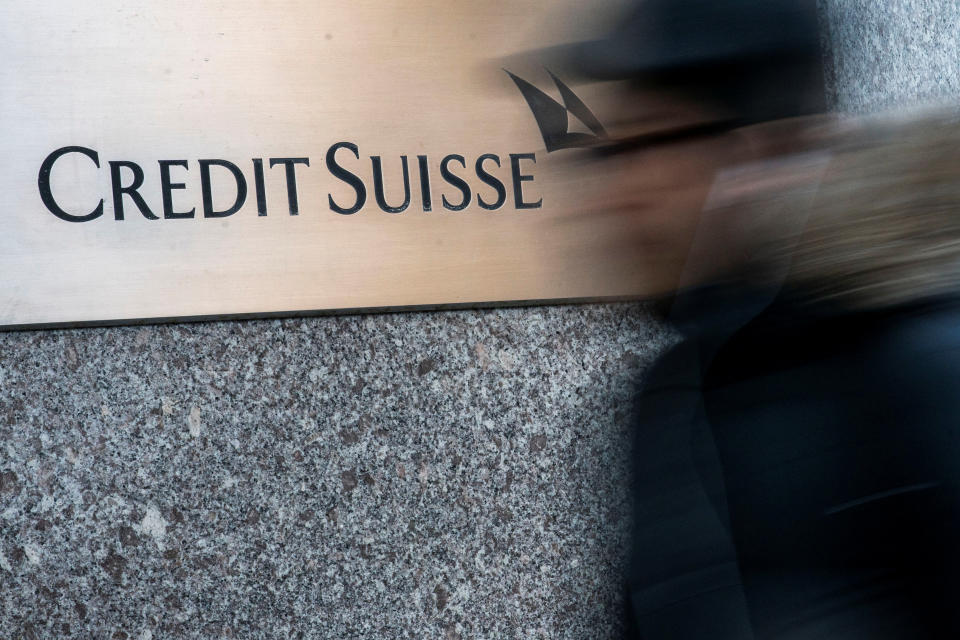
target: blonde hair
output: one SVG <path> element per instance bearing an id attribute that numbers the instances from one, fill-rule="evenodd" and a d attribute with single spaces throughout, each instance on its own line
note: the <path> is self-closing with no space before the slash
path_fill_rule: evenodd
<path id="1" fill-rule="evenodd" d="M 783 231 L 791 225 L 767 226 L 761 253 L 789 259 L 785 283 L 812 300 L 833 302 L 859 308 L 894 305 L 959 289 L 960 281 L 960 118 L 957 113 L 940 112 L 909 116 L 872 118 L 832 137 L 828 146 L 831 156 L 812 201 L 787 203 L 785 215 L 805 217 L 805 224 L 795 226 L 793 231 Z"/>

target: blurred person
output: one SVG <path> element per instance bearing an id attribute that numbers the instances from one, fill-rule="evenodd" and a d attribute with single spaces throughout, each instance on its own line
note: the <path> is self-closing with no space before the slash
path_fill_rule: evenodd
<path id="1" fill-rule="evenodd" d="M 627 636 L 632 638 L 849 639 L 954 638 L 960 636 L 957 538 L 960 533 L 960 217 L 960 124 L 952 114 L 858 122 L 823 117 L 822 69 L 814 3 L 801 0 L 646 0 L 608 38 L 550 52 L 587 78 L 629 80 L 609 136 L 593 149 L 608 195 L 601 208 L 634 217 L 639 257 L 665 296 L 660 306 L 681 337 L 649 370 L 638 400 L 634 452 L 632 559 L 627 575 Z"/>
<path id="2" fill-rule="evenodd" d="M 689 248 L 679 291 L 671 298 L 667 317 L 683 338 L 653 366 L 639 398 L 635 450 L 635 531 L 628 600 L 635 637 L 788 638 L 944 638 L 957 636 L 957 518 L 960 513 L 960 381 L 960 297 L 957 293 L 960 241 L 957 207 L 960 202 L 960 128 L 955 117 L 941 114 L 912 121 L 870 121 L 834 134 L 819 153 L 792 155 L 717 174 Z"/>

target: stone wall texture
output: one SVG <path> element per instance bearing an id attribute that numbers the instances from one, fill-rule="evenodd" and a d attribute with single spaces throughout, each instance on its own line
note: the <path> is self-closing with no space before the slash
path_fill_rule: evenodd
<path id="1" fill-rule="evenodd" d="M 672 338 L 642 304 L 607 304 L 0 333 L 0 638 L 93 638 L 140 640 L 164 638 L 615 638 L 620 627 L 620 578 L 628 528 L 626 487 L 630 398 L 646 367 Z M 943 0 L 832 0 L 821 5 L 832 62 L 828 78 L 836 109 L 857 112 L 953 98 L 960 92 L 960 4 Z"/>

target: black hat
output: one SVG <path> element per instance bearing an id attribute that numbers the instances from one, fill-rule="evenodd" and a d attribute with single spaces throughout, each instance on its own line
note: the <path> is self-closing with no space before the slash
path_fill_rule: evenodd
<path id="1" fill-rule="evenodd" d="M 636 3 L 610 34 L 602 39 L 557 47 L 543 52 L 546 63 L 582 79 L 605 80 L 633 80 L 642 84 L 667 87 L 689 92 L 700 98 L 718 103 L 747 123 L 824 111 L 825 106 L 821 46 L 815 0 L 643 0 Z"/>

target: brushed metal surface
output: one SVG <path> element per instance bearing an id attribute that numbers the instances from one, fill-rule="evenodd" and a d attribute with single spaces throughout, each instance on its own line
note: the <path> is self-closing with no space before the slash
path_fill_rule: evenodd
<path id="1" fill-rule="evenodd" d="M 648 290 L 629 243 L 622 242 L 630 226 L 621 216 L 590 216 L 583 207 L 585 187 L 568 152 L 547 153 L 530 109 L 498 62 L 515 53 L 582 36 L 586 25 L 561 21 L 578 3 L 397 1 L 307 2 L 77 2 L 7 3 L 0 11 L 0 128 L 4 144 L 0 177 L 0 326 L 129 321 L 143 319 L 632 296 Z M 199 160 L 224 159 L 240 168 L 248 188 L 244 206 L 229 217 L 204 218 Z M 124 195 L 124 220 L 115 219 L 110 162 L 135 162 L 145 174 L 139 192 L 157 219 L 149 219 Z M 54 215 L 42 201 L 38 179 L 42 163 L 54 150 L 75 145 L 97 152 L 100 168 L 80 152 L 63 155 L 50 170 L 50 190 L 59 207 L 74 216 L 89 214 L 102 197 L 103 215 L 87 222 L 68 222 Z M 336 152 L 337 162 L 364 181 L 366 206 L 350 216 L 331 211 L 330 199 L 346 208 L 356 199 L 355 189 L 329 171 L 325 155 L 339 141 L 355 144 L 359 159 L 346 147 Z M 408 159 L 411 203 L 402 213 L 388 213 L 376 205 L 371 156 L 380 156 L 388 205 L 402 203 L 401 155 Z M 441 160 L 450 153 L 464 156 L 466 169 L 453 161 L 449 168 L 469 182 L 472 202 L 460 212 L 444 208 L 442 198 L 458 204 L 462 194 L 441 177 Z M 478 178 L 473 165 L 482 154 L 497 154 L 502 166 L 484 165 L 505 185 L 506 203 L 492 212 L 478 206 L 478 194 L 488 203 L 498 199 L 495 189 Z M 227 168 L 209 168 L 213 209 L 223 211 L 234 202 L 238 187 Z M 196 210 L 192 219 L 164 219 L 159 160 L 187 160 L 170 168 L 172 210 Z M 269 167 L 270 158 L 310 158 L 295 168 L 298 215 L 290 215 L 285 164 Z M 510 154 L 536 154 L 519 162 L 524 202 L 543 201 L 540 208 L 516 209 Z M 428 157 L 432 208 L 425 212 L 418 161 L 420 155 Z M 262 159 L 266 215 L 258 215 L 253 158 Z M 560 99 L 546 72 L 531 64 L 523 77 Z M 129 165 L 119 171 L 124 186 L 133 178 Z"/>

